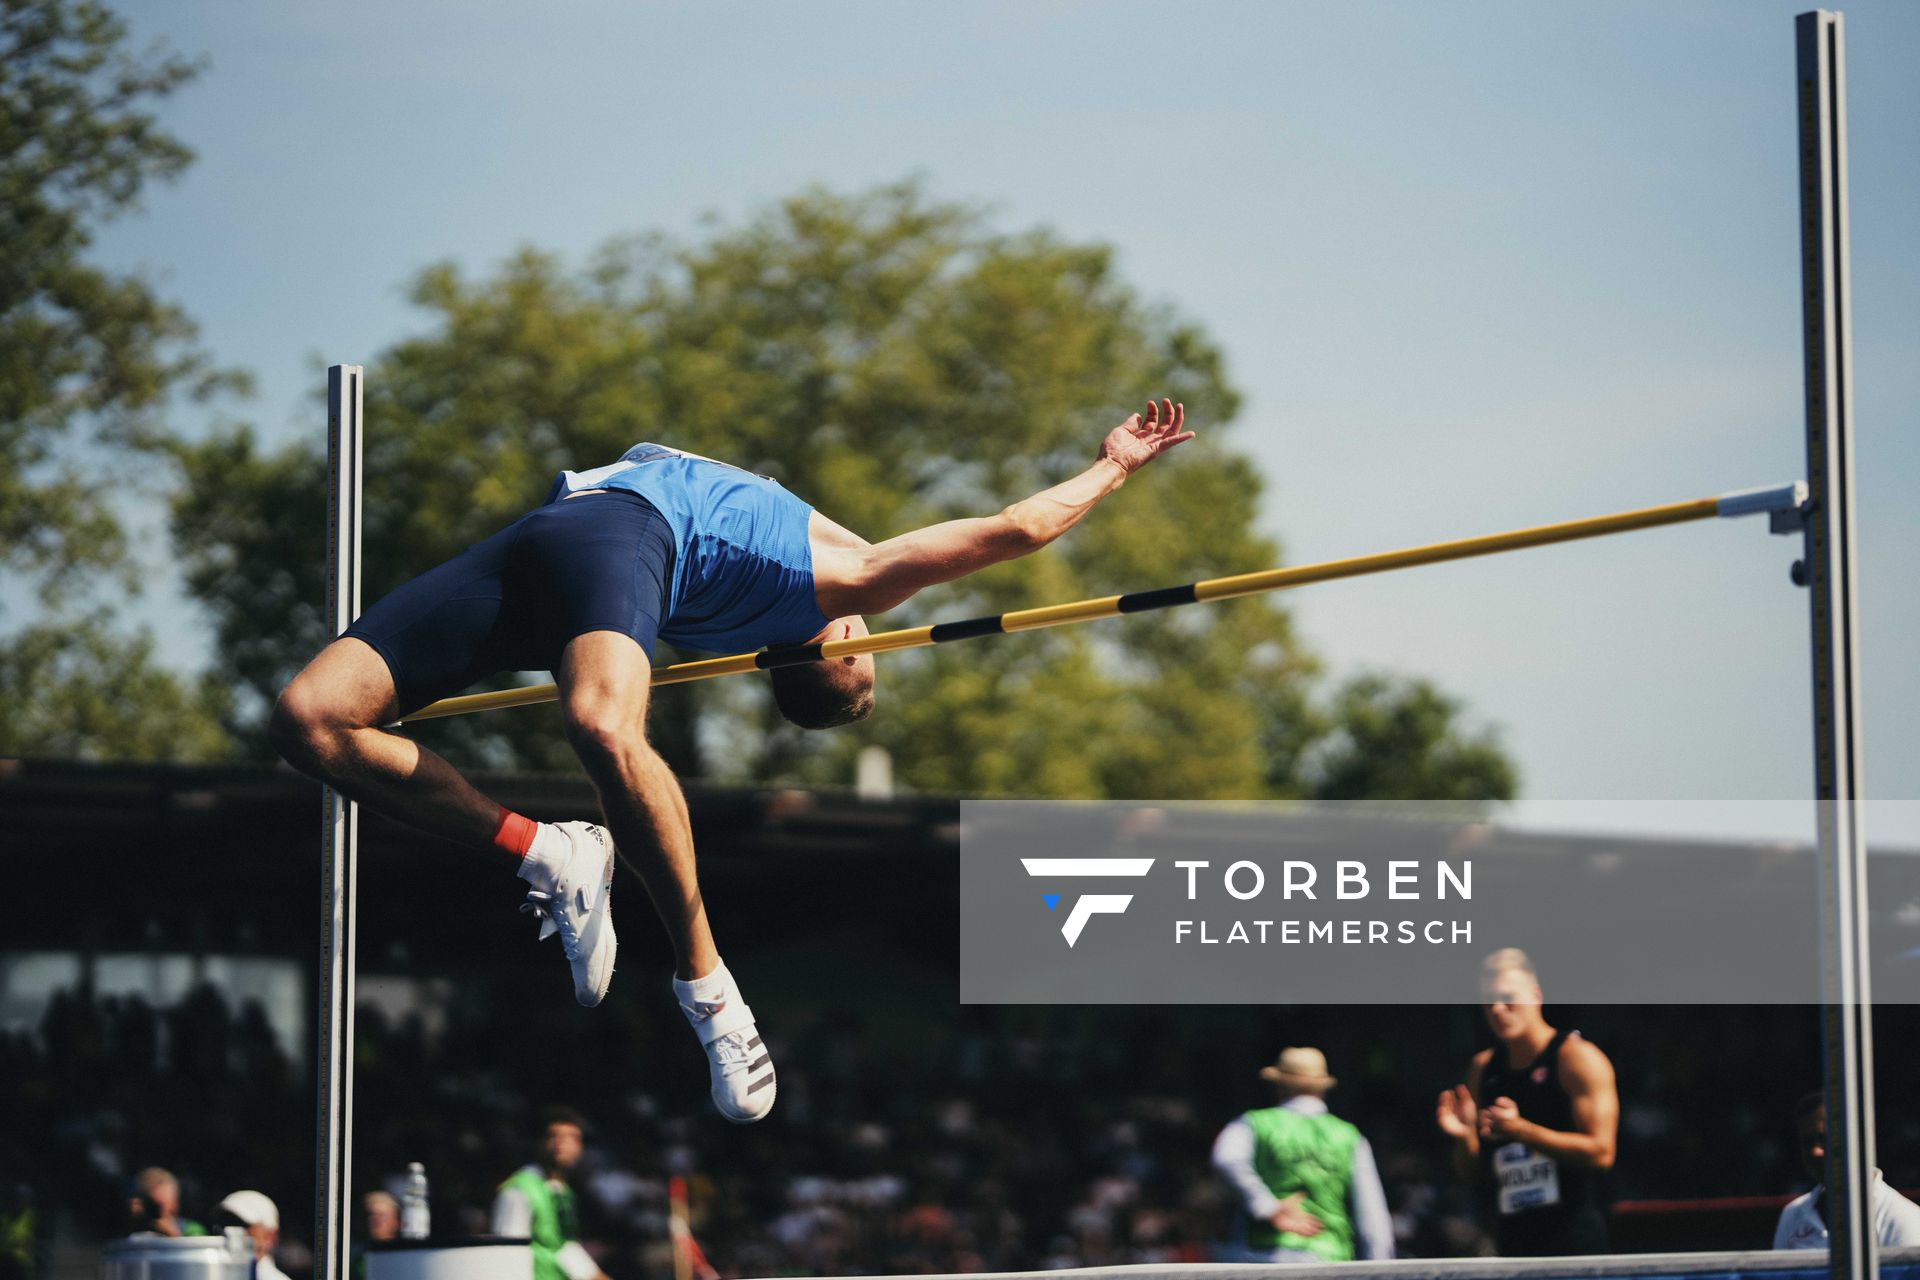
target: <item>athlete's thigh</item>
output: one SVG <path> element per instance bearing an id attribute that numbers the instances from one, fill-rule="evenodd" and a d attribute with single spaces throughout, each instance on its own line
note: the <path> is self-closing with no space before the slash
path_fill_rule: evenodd
<path id="1" fill-rule="evenodd" d="M 393 684 L 400 713 L 409 713 L 502 670 L 519 669 L 518 652 L 527 647 L 520 638 L 529 620 L 504 608 L 505 565 L 523 522 L 517 523 L 394 589 L 352 623 L 344 635 L 364 643 L 385 661 Z"/>
<path id="2" fill-rule="evenodd" d="M 650 700 L 652 664 L 637 640 L 622 631 L 594 630 L 575 636 L 566 643 L 554 674 L 564 713 L 571 727 L 601 734 L 612 733 L 634 742 L 644 740 L 644 727 Z"/>
<path id="3" fill-rule="evenodd" d="M 335 723 L 364 727 L 390 724 L 399 716 L 396 689 L 387 664 L 376 650 L 357 638 L 343 637 L 330 643 L 290 683 L 283 699 L 303 715 L 319 716 Z"/>
<path id="4" fill-rule="evenodd" d="M 573 498 L 549 505 L 527 519 L 524 533 L 511 550 L 506 583 L 507 609 L 530 620 L 536 666 L 560 672 L 564 650 L 578 637 L 603 630 L 631 637 L 649 661 L 667 613 L 674 553 L 671 529 L 658 511 L 636 493 L 611 492 Z M 595 668 L 618 660 L 619 649 L 592 649 Z"/>

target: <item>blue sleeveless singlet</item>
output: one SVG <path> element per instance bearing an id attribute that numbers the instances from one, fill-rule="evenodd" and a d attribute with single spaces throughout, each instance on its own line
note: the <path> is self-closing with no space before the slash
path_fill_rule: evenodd
<path id="1" fill-rule="evenodd" d="M 653 443 L 634 445 L 615 463 L 585 471 L 563 471 L 546 497 L 549 504 L 586 489 L 622 489 L 638 494 L 658 510 L 671 528 L 675 549 L 668 613 L 659 635 L 675 646 L 711 653 L 745 652 L 771 644 L 806 642 L 829 623 L 815 601 L 811 551 L 806 529 L 811 507 L 776 482 L 731 465 Z"/>

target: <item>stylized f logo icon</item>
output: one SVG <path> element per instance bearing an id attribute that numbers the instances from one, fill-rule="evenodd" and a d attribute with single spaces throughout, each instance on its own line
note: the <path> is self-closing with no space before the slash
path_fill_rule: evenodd
<path id="1" fill-rule="evenodd" d="M 1147 874 L 1155 860 L 1151 858 L 1094 858 L 1023 858 L 1022 862 L 1030 876 L 1047 879 L 1065 877 L 1141 877 Z M 1092 914 L 1122 914 L 1132 901 L 1132 895 L 1088 894 L 1078 898 L 1070 909 L 1061 930 L 1069 947 L 1074 946 Z M 1057 895 L 1047 895 L 1049 911 L 1057 904 Z"/>

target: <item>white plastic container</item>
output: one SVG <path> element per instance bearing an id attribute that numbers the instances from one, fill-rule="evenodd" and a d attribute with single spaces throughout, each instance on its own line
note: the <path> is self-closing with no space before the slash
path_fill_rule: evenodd
<path id="1" fill-rule="evenodd" d="M 395 1240 L 368 1243 L 366 1247 L 366 1280 L 533 1280 L 533 1262 L 529 1241 L 524 1238 L 474 1238 L 425 1241 Z"/>
<path id="2" fill-rule="evenodd" d="M 253 1257 L 252 1245 L 245 1232 L 237 1229 L 228 1235 L 178 1238 L 143 1232 L 108 1244 L 103 1251 L 100 1272 L 102 1280 L 250 1280 Z"/>

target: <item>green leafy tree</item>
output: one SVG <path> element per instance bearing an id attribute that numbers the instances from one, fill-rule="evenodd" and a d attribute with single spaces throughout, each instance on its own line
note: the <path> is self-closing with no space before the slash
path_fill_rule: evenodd
<path id="1" fill-rule="evenodd" d="M 990 511 L 1084 467 L 1107 428 L 1154 395 L 1183 400 L 1201 438 L 1139 475 L 1069 536 L 1039 554 L 919 596 L 876 629 L 1186 581 L 1277 563 L 1279 549 L 1253 529 L 1261 488 L 1252 463 L 1228 444 L 1237 401 L 1217 349 L 1197 326 L 1142 298 L 1115 272 L 1110 250 L 1041 232 L 999 233 L 978 210 L 932 201 L 913 183 L 847 196 L 815 189 L 692 245 L 651 237 L 612 243 L 578 273 L 531 249 L 478 281 L 442 264 L 419 275 L 412 297 L 432 318 L 426 333 L 384 351 L 369 369 L 366 519 L 370 598 L 490 533 L 539 501 L 555 471 L 610 461 L 637 439 L 659 439 L 766 473 L 855 531 L 876 539 L 919 523 Z M 1238 797 L 1309 792 L 1297 770 L 1326 728 L 1312 707 L 1313 663 L 1273 599 L 1248 600 L 883 657 L 876 715 L 852 729 L 808 735 L 779 721 L 762 679 L 747 677 L 659 691 L 655 737 L 676 764 L 722 778 L 842 783 L 860 746 L 884 744 L 904 782 L 921 789 L 1076 796 Z M 224 659 L 261 706 L 320 644 L 319 441 L 264 454 L 244 430 L 180 451 L 188 482 L 175 513 L 194 591 L 215 613 Z M 460 760 L 547 766 L 567 760 L 552 711 L 526 710 L 423 725 L 421 735 Z"/>
<path id="2" fill-rule="evenodd" d="M 174 390 L 202 396 L 239 384 L 234 376 L 210 368 L 187 317 L 136 277 L 111 274 L 86 261 L 95 226 L 134 207 L 149 180 L 177 175 L 192 157 L 183 145 L 160 129 L 148 108 L 191 78 L 195 67 L 163 52 L 128 54 L 124 24 L 100 4 L 62 0 L 0 0 L 0 224 L 6 228 L 0 263 L 0 567 L 35 583 L 44 614 L 30 630 L 0 640 L 0 700 L 18 711 L 14 723 L 38 723 L 55 735 L 40 741 L 11 734 L 13 751 L 64 749 L 85 754 L 144 754 L 169 738 L 195 753 L 217 749 L 212 706 L 153 663 L 150 641 L 117 637 L 110 616 L 77 607 L 89 585 L 104 577 L 125 589 L 138 584 L 116 501 L 137 484 L 138 457 L 164 439 L 163 411 Z M 59 714 L 89 678 L 126 699 L 108 716 L 81 715 L 92 737 L 55 733 Z M 49 654 L 65 645 L 74 651 L 54 686 L 17 682 L 45 670 Z M 115 732 L 139 746 L 116 746 Z"/>
<path id="3" fill-rule="evenodd" d="M 0 756 L 37 756 L 93 760 L 200 761 L 222 757 L 229 744 L 220 724 L 230 699 L 223 686 L 210 676 L 188 683 L 154 665 L 151 637 L 120 638 L 97 616 L 69 624 L 29 626 L 0 648 L 0 689 L 32 690 L 0 720 Z"/>
<path id="4" fill-rule="evenodd" d="M 1309 794 L 1319 800 L 1398 800 L 1475 801 L 1512 799 L 1517 791 L 1517 772 L 1490 732 L 1466 733 L 1459 728 L 1460 703 L 1425 681 L 1366 675 L 1345 684 L 1334 700 L 1329 733 L 1316 746 L 1302 771 Z"/>

